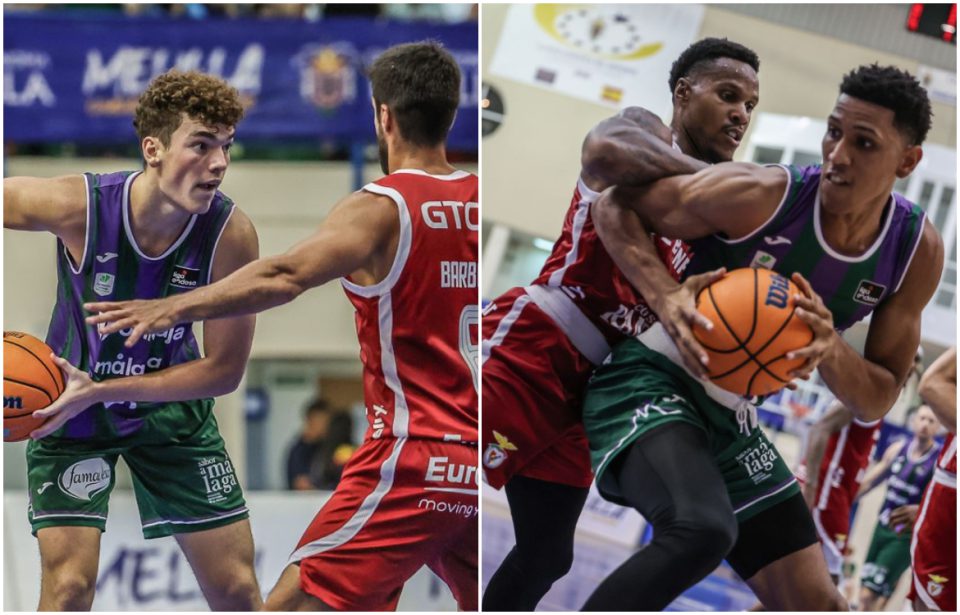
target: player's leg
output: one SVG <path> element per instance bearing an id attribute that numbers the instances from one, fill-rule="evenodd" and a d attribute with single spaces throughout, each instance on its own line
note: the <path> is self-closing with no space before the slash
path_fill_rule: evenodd
<path id="1" fill-rule="evenodd" d="M 483 599 L 483 611 L 501 611 L 505 610 L 532 611 L 554 583 L 568 572 L 573 562 L 573 550 L 576 525 L 589 492 L 588 488 L 572 486 L 518 475 L 513 477 L 505 487 L 517 542 L 489 581 Z"/>
<path id="2" fill-rule="evenodd" d="M 168 403 L 152 411 L 153 423 L 137 433 L 135 443 L 122 453 L 131 471 L 145 538 L 151 538 L 174 535 L 187 558 L 210 607 L 215 610 L 255 610 L 263 604 L 254 569 L 254 549 L 247 509 L 241 488 L 212 411 L 212 403 L 205 401 Z"/>
<path id="3" fill-rule="evenodd" d="M 654 528 L 653 540 L 605 579 L 583 606 L 586 611 L 617 611 L 621 610 L 654 611 L 663 609 L 685 590 L 706 576 L 718 566 L 735 542 L 737 530 L 735 518 L 722 477 L 710 452 L 703 430 L 680 420 L 661 425 L 644 434 L 614 460 L 607 471 L 614 473 L 623 500 L 640 512 Z"/>
<path id="4" fill-rule="evenodd" d="M 254 548 L 249 519 L 243 519 L 228 525 L 197 532 L 175 534 L 176 539 L 192 568 L 206 600 L 212 610 L 244 611 L 257 610 L 262 606 L 260 590 L 254 571 Z"/>
<path id="5" fill-rule="evenodd" d="M 41 528 L 37 532 L 41 561 L 41 589 L 38 611 L 90 611 L 94 598 L 99 559 L 101 530 L 96 527 L 62 526 Z"/>
<path id="6" fill-rule="evenodd" d="M 849 610 L 848 606 L 830 575 L 816 531 L 813 520 L 801 494 L 797 492 L 793 496 L 759 512 L 740 523 L 737 543 L 728 555 L 727 560 L 738 574 L 744 578 L 766 610 L 817 611 Z"/>
<path id="7" fill-rule="evenodd" d="M 876 611 L 883 610 L 899 578 L 899 572 L 895 578 L 892 571 L 898 566 L 897 561 L 904 556 L 899 554 L 899 544 L 900 540 L 894 532 L 881 524 L 877 524 L 863 568 L 860 593 L 859 610 L 864 611 Z M 909 566 L 909 545 L 906 544 L 906 559 Z"/>
<path id="8" fill-rule="evenodd" d="M 318 598 L 303 591 L 300 582 L 300 564 L 290 564 L 285 568 L 276 584 L 269 594 L 262 610 L 273 611 L 333 611 L 331 607 Z"/>
<path id="9" fill-rule="evenodd" d="M 449 587 L 455 598 L 460 611 L 474 612 L 479 610 L 477 575 L 479 561 L 478 528 L 479 511 L 475 510 L 472 518 L 466 519 L 460 531 L 450 532 L 450 539 L 436 559 L 427 565 Z"/>

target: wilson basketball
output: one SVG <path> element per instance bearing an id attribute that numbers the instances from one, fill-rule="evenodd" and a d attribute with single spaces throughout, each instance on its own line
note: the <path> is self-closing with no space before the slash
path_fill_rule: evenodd
<path id="1" fill-rule="evenodd" d="M 713 331 L 694 328 L 695 336 L 708 354 L 710 380 L 722 388 L 745 397 L 770 394 L 780 389 L 790 382 L 789 372 L 804 365 L 805 359 L 786 360 L 786 353 L 807 346 L 813 339 L 812 329 L 794 314 L 794 296 L 800 292 L 797 286 L 787 278 L 770 269 L 736 269 L 699 293 L 697 300 L 698 311 L 714 322 Z"/>
<path id="2" fill-rule="evenodd" d="M 50 359 L 51 349 L 42 341 L 26 333 L 5 331 L 3 335 L 4 349 L 4 387 L 3 400 L 4 416 L 3 420 L 4 434 L 4 441 L 10 442 L 23 440 L 29 437 L 30 432 L 41 426 L 45 420 L 33 418 L 31 414 L 36 410 L 44 408 L 58 398 L 64 387 L 63 376 L 58 366 Z"/>

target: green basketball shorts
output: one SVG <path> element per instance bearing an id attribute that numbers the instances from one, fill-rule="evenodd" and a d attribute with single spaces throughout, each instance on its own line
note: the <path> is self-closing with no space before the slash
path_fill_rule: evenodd
<path id="1" fill-rule="evenodd" d="M 891 596 L 902 574 L 910 565 L 910 550 L 911 532 L 907 531 L 900 535 L 884 525 L 878 523 L 875 529 L 867 555 L 864 562 L 861 577 L 861 584 L 877 594 L 887 597 Z"/>
<path id="2" fill-rule="evenodd" d="M 248 514 L 243 495 L 212 410 L 212 400 L 198 402 L 170 403 L 150 411 L 155 412 L 140 430 L 128 436 L 111 440 L 69 440 L 50 437 L 27 443 L 27 460 L 29 498 L 28 517 L 35 535 L 40 528 L 66 526 L 90 526 L 105 531 L 109 497 L 115 483 L 115 469 L 118 458 L 122 457 L 130 468 L 144 536 L 150 538 L 217 528 L 246 518 Z"/>
<path id="3" fill-rule="evenodd" d="M 758 426 L 756 409 L 749 401 L 694 378 L 664 354 L 632 338 L 616 346 L 607 362 L 598 368 L 588 387 L 584 407 L 584 422 L 591 448 L 591 460 L 600 492 L 609 500 L 624 504 L 615 478 L 606 472 L 612 460 L 625 451 L 641 436 L 659 427 L 675 421 L 683 421 L 703 430 L 726 486 L 739 523 L 799 493 L 799 485 L 777 450 Z M 666 334 L 658 323 L 641 337 L 668 352 L 664 343 Z"/>

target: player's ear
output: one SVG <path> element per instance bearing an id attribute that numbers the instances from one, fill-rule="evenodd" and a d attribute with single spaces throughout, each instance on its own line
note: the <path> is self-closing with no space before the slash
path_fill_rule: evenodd
<path id="1" fill-rule="evenodd" d="M 674 89 L 674 103 L 681 106 L 686 104 L 689 100 L 691 92 L 691 84 L 687 78 L 683 77 L 678 80 Z"/>
<path id="2" fill-rule="evenodd" d="M 163 149 L 163 145 L 157 137 L 148 136 L 143 138 L 141 145 L 142 153 L 147 166 L 151 166 L 155 167 L 159 165 L 161 153 Z"/>
<path id="3" fill-rule="evenodd" d="M 913 145 L 906 148 L 902 155 L 900 163 L 897 168 L 896 174 L 898 178 L 903 178 L 910 175 L 922 159 L 923 155 L 922 147 L 918 145 Z"/>

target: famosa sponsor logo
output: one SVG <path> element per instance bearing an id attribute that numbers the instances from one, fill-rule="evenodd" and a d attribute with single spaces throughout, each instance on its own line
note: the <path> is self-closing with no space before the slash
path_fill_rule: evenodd
<path id="1" fill-rule="evenodd" d="M 59 477 L 59 486 L 64 493 L 76 499 L 89 502 L 93 496 L 109 487 L 112 475 L 111 468 L 103 458 L 96 457 L 75 463 L 67 468 Z"/>

